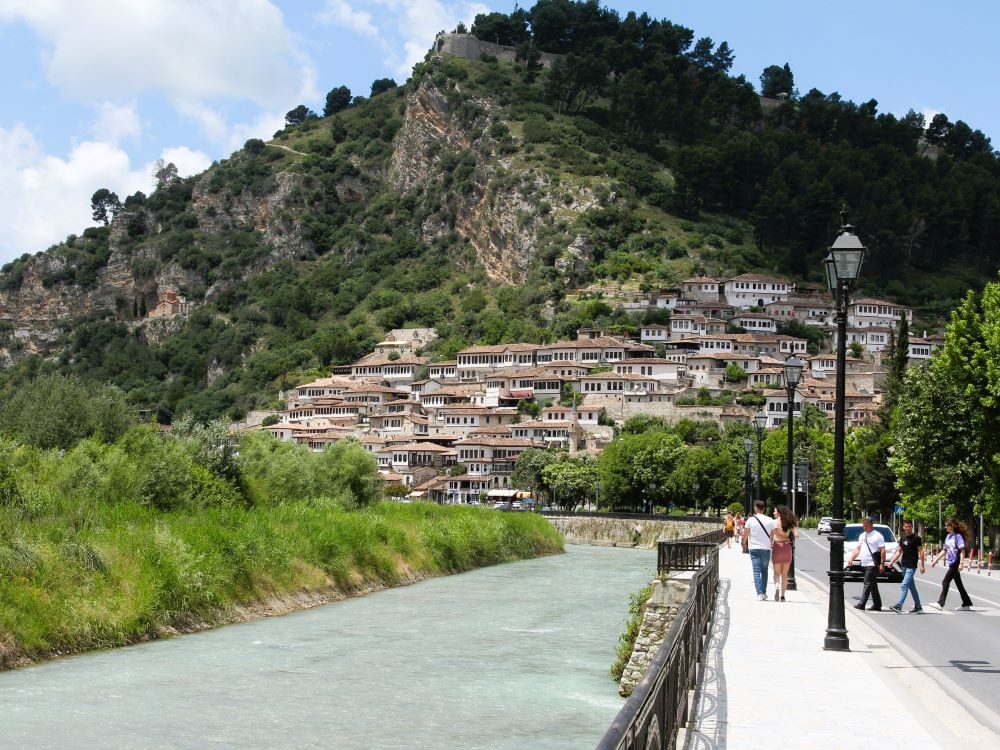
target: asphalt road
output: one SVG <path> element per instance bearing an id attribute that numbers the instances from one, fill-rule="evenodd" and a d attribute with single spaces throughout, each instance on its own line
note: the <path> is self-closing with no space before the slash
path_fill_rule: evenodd
<path id="1" fill-rule="evenodd" d="M 916 583 L 924 609 L 922 614 L 906 614 L 913 605 L 909 595 L 904 605 L 904 614 L 897 614 L 890 611 L 855 613 L 886 634 L 914 667 L 929 672 L 971 712 L 1000 731 L 1000 715 L 997 711 L 997 697 L 1000 693 L 1000 570 L 994 570 L 991 577 L 973 570 L 962 574 L 963 581 L 974 605 L 973 611 L 954 611 L 961 601 L 953 584 L 943 612 L 932 605 L 939 597 L 945 568 L 940 564 L 932 569 L 928 564 L 924 575 L 917 574 Z M 829 541 L 810 531 L 803 533 L 796 546 L 796 570 L 814 579 L 824 590 L 828 590 Z M 899 584 L 881 584 L 880 589 L 884 609 L 897 602 L 900 590 Z M 845 607 L 851 607 L 860 601 L 862 583 L 847 582 L 845 586 Z M 852 620 L 848 616 L 847 625 L 849 638 Z"/>

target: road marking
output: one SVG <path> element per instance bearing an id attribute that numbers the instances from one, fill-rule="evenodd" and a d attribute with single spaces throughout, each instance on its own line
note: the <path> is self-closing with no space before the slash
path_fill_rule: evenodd
<path id="1" fill-rule="evenodd" d="M 985 704 L 960 685 L 942 669 L 928 665 L 928 659 L 920 655 L 912 648 L 878 622 L 879 617 L 867 617 L 858 612 L 844 612 L 848 616 L 852 615 L 863 625 L 872 629 L 887 643 L 891 644 L 895 651 L 902 656 L 903 660 L 918 669 L 926 670 L 926 674 L 936 673 L 938 681 L 947 685 L 946 694 L 950 692 L 950 697 L 957 700 L 960 706 L 991 731 L 1000 734 L 1000 714 Z M 823 593 L 821 583 L 817 578 L 802 572 L 802 576 L 819 589 Z M 954 611 L 943 611 L 929 610 L 925 608 L 925 612 L 954 615 Z"/>

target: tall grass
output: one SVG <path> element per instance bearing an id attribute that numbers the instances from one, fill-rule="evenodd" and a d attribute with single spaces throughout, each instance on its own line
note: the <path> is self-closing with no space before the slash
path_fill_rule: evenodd
<path id="1" fill-rule="evenodd" d="M 111 445 L 89 437 L 68 450 L 45 450 L 0 437 L 0 668 L 48 654 L 127 643 L 198 623 L 225 623 L 236 605 L 254 604 L 305 591 L 344 593 L 561 550 L 561 537 L 541 517 L 462 507 L 372 502 L 379 492 L 374 460 L 357 444 L 345 443 L 319 454 L 257 434 L 240 442 L 239 450 L 220 450 L 227 433 L 190 429 L 191 437 L 160 438 L 148 428 L 134 427 Z"/>
<path id="2" fill-rule="evenodd" d="M 531 514 L 500 513 L 485 509 L 378 503 L 363 509 L 347 509 L 336 503 L 287 503 L 275 507 L 161 511 L 141 504 L 91 505 L 84 524 L 76 524 L 74 515 L 44 517 L 11 525 L 5 518 L 0 546 L 0 666 L 53 653 L 124 644 L 194 622 L 226 622 L 232 605 L 265 602 L 272 596 L 309 591 L 350 593 L 366 587 L 397 584 L 418 577 L 452 572 L 561 550 L 562 540 L 545 519 Z"/>

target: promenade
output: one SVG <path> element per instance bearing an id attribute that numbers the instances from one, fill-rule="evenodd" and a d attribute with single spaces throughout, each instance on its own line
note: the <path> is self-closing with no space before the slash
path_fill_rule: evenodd
<path id="1" fill-rule="evenodd" d="M 909 750 L 968 746 L 997 747 L 998 736 L 984 728 L 921 669 L 907 662 L 894 646 L 865 623 L 866 616 L 847 606 L 847 622 L 851 652 L 829 652 L 822 649 L 827 617 L 827 595 L 805 576 L 798 577 L 798 591 L 788 591 L 785 603 L 755 599 L 750 560 L 735 545 L 720 550 L 720 586 L 716 615 L 705 656 L 690 728 L 682 746 L 696 750 L 722 748 L 805 748 L 823 750 L 872 748 Z"/>

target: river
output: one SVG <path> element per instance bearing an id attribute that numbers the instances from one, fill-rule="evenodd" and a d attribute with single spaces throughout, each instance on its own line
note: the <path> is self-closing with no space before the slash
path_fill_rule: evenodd
<path id="1" fill-rule="evenodd" d="M 628 596 L 655 575 L 655 552 L 601 547 L 568 546 L 565 554 L 479 569 L 286 615 L 121 649 L 87 654 L 0 674 L 0 748 L 17 749 L 306 748 L 408 749 L 412 748 L 575 749 L 594 747 L 623 703 L 607 673 L 627 611 Z"/>

